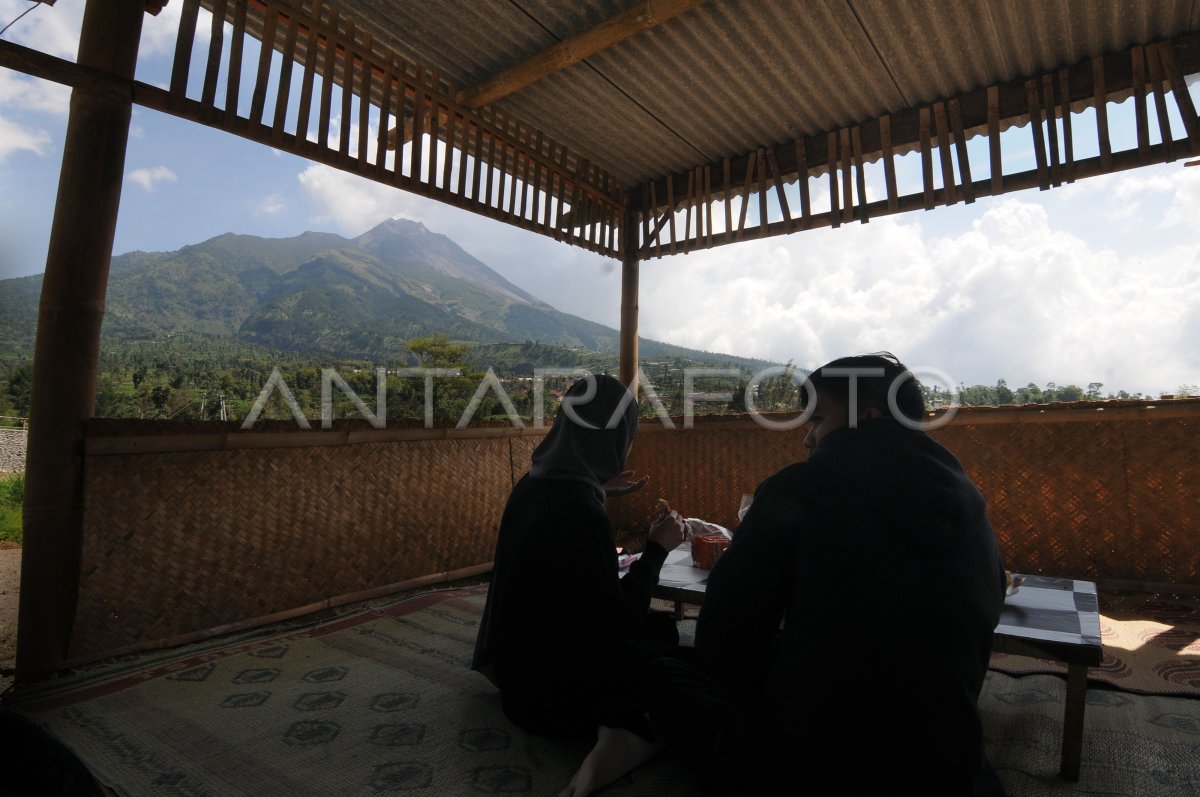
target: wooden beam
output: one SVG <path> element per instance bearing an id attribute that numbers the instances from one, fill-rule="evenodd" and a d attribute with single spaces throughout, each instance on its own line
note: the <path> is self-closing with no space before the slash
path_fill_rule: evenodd
<path id="1" fill-rule="evenodd" d="M 647 30 L 702 4 L 706 0 L 645 0 L 637 5 L 608 19 L 594 27 L 555 44 L 511 68 L 489 78 L 478 85 L 460 90 L 455 98 L 457 102 L 471 109 L 490 104 L 531 84 L 614 45 L 637 33 Z"/>
<path id="2" fill-rule="evenodd" d="M 83 541 L 84 497 L 84 425 L 94 412 L 101 324 L 121 192 L 133 100 L 131 91 L 122 96 L 80 88 L 73 90 L 40 304 L 34 357 L 23 515 L 24 532 L 16 662 L 18 683 L 46 679 L 68 658 L 78 598 Z M 134 76 L 146 0 L 87 0 L 77 55 L 80 64 L 130 82 Z"/>

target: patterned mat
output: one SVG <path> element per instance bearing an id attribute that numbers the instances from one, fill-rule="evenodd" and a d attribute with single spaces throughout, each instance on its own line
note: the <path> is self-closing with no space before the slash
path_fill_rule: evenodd
<path id="1" fill-rule="evenodd" d="M 467 668 L 485 592 L 483 588 L 435 592 L 394 604 L 378 606 L 313 626 L 198 646 L 166 656 L 121 664 L 6 701 L 6 708 L 32 720 L 73 751 L 117 795 L 239 796 L 364 795 L 410 791 L 428 795 L 555 794 L 569 779 L 587 747 L 527 736 L 506 722 L 491 684 Z M 1200 701 L 1174 697 L 1149 697 L 1096 689 L 1089 691 L 1081 780 L 1073 785 L 1058 779 L 1064 683 L 1057 675 L 1017 677 L 991 672 L 982 700 L 989 755 L 1012 797 L 1031 795 L 1124 794 L 1146 797 L 1178 797 L 1200 793 Z M 607 795 L 692 795 L 700 792 L 679 762 L 664 758 L 652 762 L 603 792 Z"/>
<path id="2" fill-rule="evenodd" d="M 1089 670 L 1089 679 L 1126 691 L 1140 694 L 1200 696 L 1200 599 L 1196 596 L 1109 590 L 1099 595 L 1101 638 L 1105 653 L 1101 664 Z M 1011 674 L 1066 673 L 1066 666 L 1059 662 L 998 653 L 992 657 L 991 669 Z"/>

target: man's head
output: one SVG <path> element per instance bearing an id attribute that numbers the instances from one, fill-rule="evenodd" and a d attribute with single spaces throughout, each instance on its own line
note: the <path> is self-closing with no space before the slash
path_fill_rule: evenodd
<path id="1" fill-rule="evenodd" d="M 925 414 L 924 400 L 917 380 L 895 356 L 886 352 L 874 354 L 839 358 L 813 371 L 808 378 L 813 391 L 801 390 L 801 400 L 806 404 L 815 398 L 810 430 L 804 441 L 807 448 L 815 448 L 831 431 L 856 425 L 861 419 L 886 417 L 908 422 L 922 421 Z"/>

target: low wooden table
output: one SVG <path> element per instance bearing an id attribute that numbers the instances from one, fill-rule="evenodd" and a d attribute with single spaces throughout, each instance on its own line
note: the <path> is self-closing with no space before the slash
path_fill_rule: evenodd
<path id="1" fill-rule="evenodd" d="M 1094 582 L 1038 576 L 1025 576 L 1017 591 L 1006 598 L 994 636 L 993 651 L 1061 661 L 1068 666 L 1060 773 L 1062 777 L 1074 781 L 1078 779 L 1080 769 L 1088 667 L 1101 664 L 1102 650 L 1097 593 Z M 705 593 L 709 571 L 692 566 L 690 545 L 686 542 L 668 554 L 653 597 L 675 602 L 676 618 L 682 618 L 684 604 L 701 604 Z"/>

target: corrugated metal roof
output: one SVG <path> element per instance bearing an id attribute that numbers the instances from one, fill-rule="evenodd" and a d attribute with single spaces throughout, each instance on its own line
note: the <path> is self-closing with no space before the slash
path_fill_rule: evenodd
<path id="1" fill-rule="evenodd" d="M 1200 29 L 1200 0 L 710 0 L 500 99 L 494 105 L 539 128 L 630 186 L 702 163 L 856 123 L 1142 43 Z M 634 0 L 478 0 L 335 0 L 334 5 L 372 34 L 376 43 L 437 71 L 461 88 L 476 84 L 637 4 Z"/>

